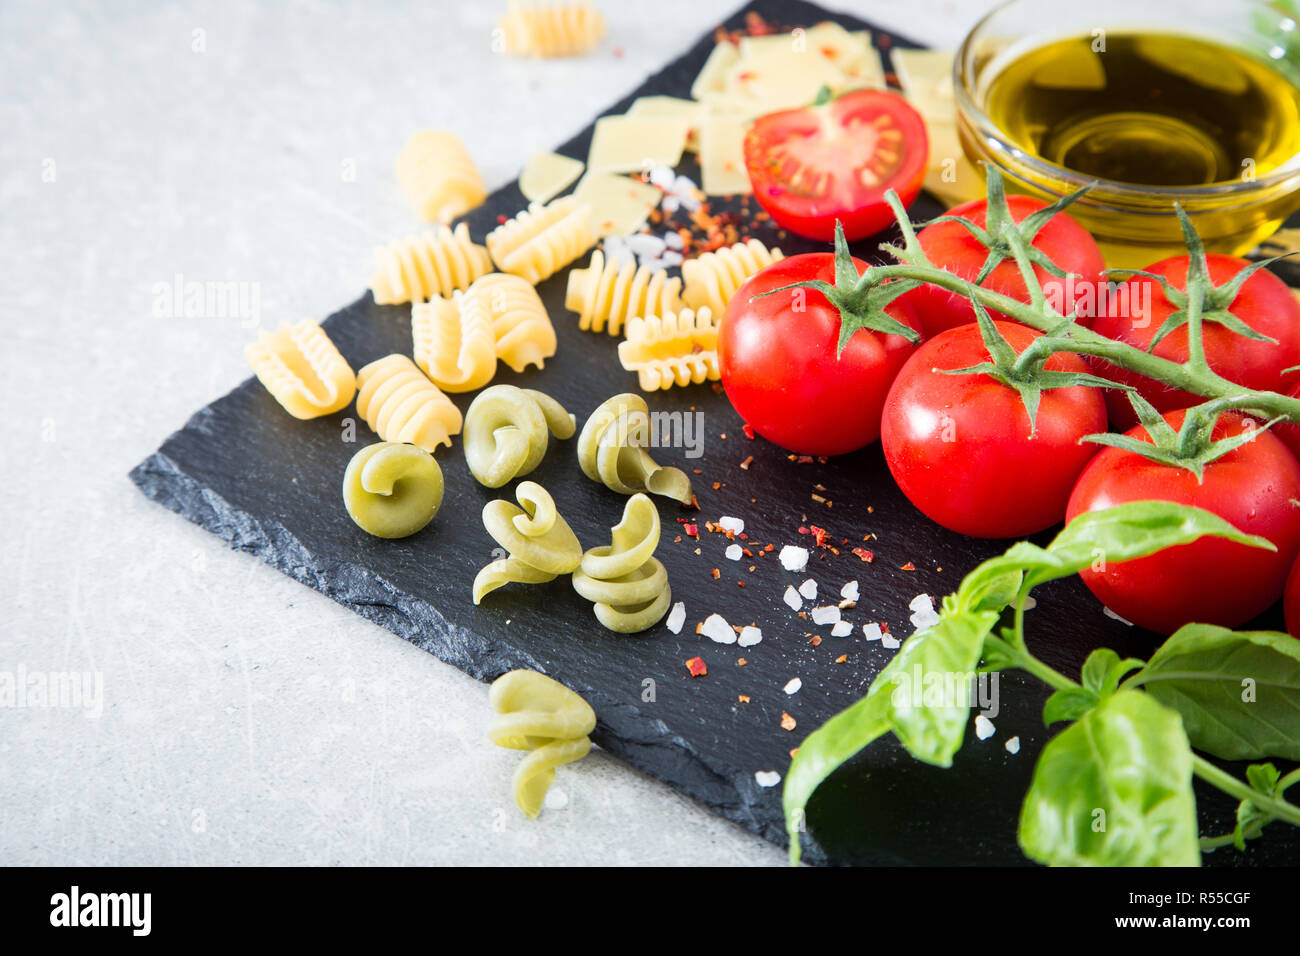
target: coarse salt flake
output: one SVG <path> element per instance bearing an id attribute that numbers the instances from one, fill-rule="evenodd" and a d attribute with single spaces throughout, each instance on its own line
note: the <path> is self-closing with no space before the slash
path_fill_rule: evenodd
<path id="1" fill-rule="evenodd" d="M 769 788 L 774 787 L 781 781 L 781 774 L 775 771 L 757 771 L 754 776 L 757 783 L 760 787 Z"/>
<path id="2" fill-rule="evenodd" d="M 808 600 L 815 600 L 818 592 L 818 587 L 816 581 L 812 579 L 808 579 L 801 584 L 798 589 L 801 596 Z"/>
<path id="3" fill-rule="evenodd" d="M 841 612 L 838 606 L 823 606 L 814 608 L 811 615 L 813 623 L 817 625 L 833 624 L 841 620 Z"/>
<path id="4" fill-rule="evenodd" d="M 798 612 L 801 608 L 803 603 L 798 591 L 792 586 L 787 586 L 783 596 L 784 602 L 793 610 Z"/>
<path id="5" fill-rule="evenodd" d="M 1014 736 L 1005 741 L 1005 749 L 1011 754 L 1017 754 L 1020 749 L 1020 740 L 1019 736 Z"/>
<path id="6" fill-rule="evenodd" d="M 887 633 L 883 633 L 881 638 L 882 646 L 887 649 L 895 649 L 899 648 L 901 644 L 900 640 Z"/>
<path id="7" fill-rule="evenodd" d="M 734 644 L 737 640 L 736 633 L 729 623 L 719 614 L 713 613 L 703 623 L 700 633 L 717 643 L 724 644 Z"/>
<path id="8" fill-rule="evenodd" d="M 676 634 L 680 633 L 683 627 L 686 615 L 684 603 L 679 601 L 675 603 L 666 620 L 666 626 L 670 632 Z"/>
<path id="9" fill-rule="evenodd" d="M 802 571 L 806 568 L 809 556 L 809 549 L 791 545 L 785 545 L 779 555 L 780 562 L 785 570 L 795 572 Z"/>
<path id="10" fill-rule="evenodd" d="M 787 695 L 793 695 L 801 689 L 802 685 L 801 677 L 794 677 L 782 688 Z"/>
<path id="11" fill-rule="evenodd" d="M 863 625 L 864 638 L 869 641 L 876 641 L 882 639 L 883 633 L 879 623 L 872 622 Z"/>
<path id="12" fill-rule="evenodd" d="M 736 534 L 744 532 L 745 524 L 743 520 L 732 516 L 722 516 L 718 522 L 718 527 L 724 531 Z"/>
<path id="13" fill-rule="evenodd" d="M 976 716 L 975 721 L 975 732 L 978 739 L 983 740 L 987 739 L 995 734 L 995 727 L 991 720 L 981 714 Z"/>
<path id="14" fill-rule="evenodd" d="M 726 558 L 733 561 L 739 561 L 743 555 L 743 550 L 739 544 L 731 544 L 726 549 L 724 553 Z"/>
<path id="15" fill-rule="evenodd" d="M 836 637 L 847 637 L 852 633 L 853 627 L 851 623 L 844 620 L 840 620 L 833 625 L 831 632 L 831 636 Z"/>
<path id="16" fill-rule="evenodd" d="M 859 598 L 859 582 L 855 579 L 845 584 L 841 589 L 840 594 L 843 599 L 850 601 L 857 601 Z"/>
<path id="17" fill-rule="evenodd" d="M 760 628 L 751 625 L 743 627 L 736 641 L 740 647 L 750 647 L 756 645 L 762 641 L 762 632 Z"/>

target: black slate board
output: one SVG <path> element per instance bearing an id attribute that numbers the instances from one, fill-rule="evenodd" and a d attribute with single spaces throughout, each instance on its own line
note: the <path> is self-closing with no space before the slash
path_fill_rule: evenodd
<path id="1" fill-rule="evenodd" d="M 679 449 L 658 449 L 658 460 L 704 471 L 696 478 L 701 522 L 735 514 L 757 542 L 809 545 L 796 529 L 811 522 L 827 528 L 844 553 L 811 560 L 807 574 L 786 573 L 773 555 L 738 563 L 723 559 L 724 539 L 702 531 L 702 542 L 673 543 L 678 518 L 695 514 L 661 502 L 665 534 L 660 550 L 677 600 L 687 603 L 687 627 L 675 637 L 661 625 L 639 637 L 618 637 L 604 631 L 566 581 L 497 591 L 477 610 L 471 603 L 469 581 L 495 548 L 477 517 L 484 503 L 497 495 L 473 481 L 457 448 L 438 453 L 448 483 L 443 511 L 429 529 L 404 541 L 377 540 L 356 529 L 341 507 L 339 487 L 347 460 L 374 437 L 358 419 L 356 444 L 343 441 L 345 413 L 310 422 L 293 421 L 253 378 L 199 412 L 130 475 L 145 495 L 482 681 L 519 666 L 545 671 L 589 699 L 600 718 L 593 738 L 599 746 L 768 840 L 785 845 L 779 790 L 758 787 L 754 771 L 787 769 L 790 749 L 823 721 L 859 697 L 892 653 L 860 636 L 840 640 L 794 617 L 780 599 L 786 586 L 815 576 L 825 597 L 857 578 L 863 595 L 851 621 L 887 621 L 895 634 L 909 634 L 907 604 L 920 592 L 941 596 L 968 570 L 1003 547 L 947 533 L 921 516 L 896 490 L 877 447 L 821 464 L 794 464 L 767 442 L 747 440 L 726 398 L 705 385 L 650 397 L 654 409 L 704 414 L 704 456 L 692 461 Z M 877 742 L 824 785 L 810 804 L 807 860 L 840 864 L 1023 864 L 1015 839 L 1018 806 L 1046 736 L 1039 717 L 1045 689 L 1015 675 L 1002 675 L 996 738 L 981 742 L 971 733 L 950 771 L 918 764 L 890 738 Z M 563 305 L 566 271 L 538 287 L 560 334 L 559 354 L 543 370 L 497 378 L 549 391 L 583 420 L 603 399 L 637 385 L 616 363 L 614 340 L 581 332 Z M 1048 663 L 1075 673 L 1091 648 L 1107 644 L 1124 655 L 1149 653 L 1153 637 L 1108 619 L 1080 583 L 1071 580 L 1041 589 L 1030 638 Z M 556 444 L 533 478 L 551 490 L 585 547 L 606 542 L 625 499 L 583 478 L 569 442 Z M 375 307 L 369 293 L 323 323 L 354 369 L 391 351 L 410 353 L 409 308 Z M 638 95 L 686 96 L 713 42 L 711 33 L 604 113 L 622 113 Z M 868 23 L 806 3 L 759 1 L 728 19 L 738 29 L 750 9 L 788 28 L 834 19 L 851 29 L 872 29 Z M 1295 859 L 1296 831 L 1276 826 L 1244 856 L 1225 850 L 1206 858 L 1211 864 L 1272 863 Z M 694 635 L 695 623 L 716 610 L 734 624 L 756 623 L 765 639 L 754 648 L 724 647 Z M 467 218 L 476 241 L 525 202 L 512 182 Z M 1208 832 L 1230 831 L 1234 806 L 1215 792 L 1198 790 Z M 759 229 L 752 233 L 791 254 L 825 247 Z M 868 566 L 846 552 L 871 532 L 875 561 Z M 585 159 L 590 126 L 558 149 Z M 709 666 L 707 678 L 688 678 L 684 662 L 699 654 Z M 924 195 L 912 209 L 913 218 L 929 218 L 941 209 Z M 918 44 L 876 30 L 880 49 Z M 811 500 L 815 483 L 825 486 L 831 509 Z M 1022 751 L 1010 756 L 1002 742 L 1019 734 Z M 779 727 L 783 711 L 798 719 L 793 734 Z M 803 690 L 788 697 L 781 687 L 797 675 Z M 816 629 L 825 639 L 815 648 L 803 635 Z M 643 699 L 646 680 L 654 681 L 654 701 Z M 876 259 L 869 242 L 855 252 Z M 688 160 L 680 170 L 699 180 Z"/>

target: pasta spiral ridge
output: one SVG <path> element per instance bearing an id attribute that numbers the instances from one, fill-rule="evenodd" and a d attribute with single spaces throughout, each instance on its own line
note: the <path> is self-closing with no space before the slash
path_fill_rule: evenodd
<path id="1" fill-rule="evenodd" d="M 258 379 L 283 408 L 296 418 L 310 419 L 338 412 L 351 401 L 357 389 L 356 375 L 322 328 L 312 319 L 304 319 L 291 326 L 283 322 L 275 332 L 259 331 L 258 340 L 245 346 L 245 357 Z"/>
<path id="2" fill-rule="evenodd" d="M 508 53 L 549 58 L 581 55 L 593 49 L 605 33 L 605 21 L 600 12 L 589 2 L 562 2 L 551 5 L 510 0 L 506 14 L 499 19 L 498 24 L 503 33 L 505 49 Z"/>
<path id="3" fill-rule="evenodd" d="M 465 416 L 463 444 L 469 471 L 485 487 L 497 488 L 536 469 L 547 451 L 550 433 L 562 440 L 572 437 L 576 430 L 576 420 L 556 400 L 541 392 L 503 384 L 487 388 L 474 399 Z"/>
<path id="4" fill-rule="evenodd" d="M 650 437 L 649 409 L 644 399 L 635 393 L 624 393 L 612 397 L 596 409 L 588 419 L 579 437 L 577 450 L 580 467 L 588 477 L 621 494 L 629 495 L 644 492 L 666 496 L 685 504 L 692 504 L 693 497 L 690 479 L 680 468 L 659 466 L 646 451 Z"/>
<path id="5" fill-rule="evenodd" d="M 414 362 L 441 389 L 448 392 L 473 391 L 487 384 L 495 374 L 497 361 L 495 340 L 490 315 L 483 310 L 465 310 L 464 293 L 456 292 L 451 300 L 438 296 L 425 303 L 413 304 L 411 320 Z"/>
<path id="6" fill-rule="evenodd" d="M 384 441 L 409 443 L 432 453 L 441 444 L 451 445 L 451 436 L 461 432 L 462 417 L 458 408 L 405 355 L 392 354 L 364 366 L 358 373 L 357 412 Z"/>
<path id="7" fill-rule="evenodd" d="M 555 780 L 555 767 L 580 759 L 590 751 L 591 743 L 588 736 L 595 728 L 596 716 L 589 704 L 578 694 L 551 678 L 534 671 L 516 670 L 502 675 L 490 685 L 489 702 L 498 715 L 488 727 L 488 738 L 499 747 L 530 752 L 516 768 L 512 782 L 516 804 L 525 815 L 534 819 L 540 814 L 546 793 Z"/>
<path id="8" fill-rule="evenodd" d="M 661 527 L 658 512 L 651 500 L 643 493 L 628 498 L 621 522 L 612 528 L 612 545 L 591 548 L 583 555 L 579 569 L 573 572 L 572 583 L 578 594 L 594 604 L 594 614 L 605 628 L 620 633 L 635 633 L 651 627 L 665 615 L 672 599 L 666 569 L 653 555 L 660 541 Z"/>
<path id="9" fill-rule="evenodd" d="M 579 328 L 584 331 L 600 332 L 606 329 L 612 337 L 621 334 L 625 323 L 638 316 L 659 315 L 677 311 L 681 306 L 680 295 L 682 280 L 677 277 L 669 278 L 664 270 L 653 270 L 630 261 L 623 263 L 605 260 L 602 251 L 598 249 L 593 252 L 587 268 L 570 270 L 564 307 L 579 314 Z"/>
<path id="10" fill-rule="evenodd" d="M 533 285 L 522 277 L 504 273 L 490 273 L 477 280 L 465 295 L 461 308 L 470 314 L 472 320 L 478 314 L 491 324 L 495 343 L 495 356 L 516 372 L 523 372 L 530 364 L 542 369 L 546 359 L 556 355 L 557 337 L 548 313 Z"/>
<path id="11" fill-rule="evenodd" d="M 618 345 L 619 360 L 624 369 L 638 372 L 639 387 L 645 392 L 720 379 L 717 348 L 718 336 L 718 321 L 707 306 L 696 311 L 686 309 L 659 317 L 653 316 L 633 318 L 628 326 L 626 339 Z"/>
<path id="12" fill-rule="evenodd" d="M 442 130 L 421 130 L 412 135 L 397 157 L 395 164 L 396 179 L 411 204 L 425 221 L 447 223 L 482 204 L 486 197 L 483 179 L 460 139 L 453 133 Z"/>
<path id="13" fill-rule="evenodd" d="M 688 306 L 696 310 L 707 306 L 716 316 L 723 317 L 728 302 L 742 284 L 759 271 L 776 261 L 783 259 L 784 255 L 778 247 L 770 250 L 758 239 L 751 239 L 701 255 L 682 264 L 682 272 L 685 284 L 683 299 Z"/>
<path id="14" fill-rule="evenodd" d="M 473 583 L 473 601 L 477 606 L 486 594 L 508 583 L 544 583 L 579 567 L 583 551 L 578 539 L 557 509 L 551 495 L 534 481 L 524 481 L 517 486 L 516 495 L 519 506 L 500 499 L 488 502 L 483 509 L 482 517 L 486 530 L 507 553 L 508 557 L 491 562 L 479 571 Z"/>
<path id="15" fill-rule="evenodd" d="M 454 290 L 465 290 L 477 278 L 491 271 L 492 263 L 487 249 L 472 242 L 466 223 L 460 223 L 454 230 L 444 226 L 391 242 L 374 250 L 374 267 L 370 284 L 376 304 L 385 305 L 424 301 L 436 295 L 449 295 Z"/>
<path id="16" fill-rule="evenodd" d="M 383 538 L 407 537 L 423 529 L 437 514 L 444 496 L 444 482 L 442 472 L 432 454 L 411 444 L 381 442 L 364 447 L 353 456 L 344 474 L 342 492 L 346 510 L 354 522 L 367 533 Z"/>
<path id="17" fill-rule="evenodd" d="M 535 203 L 489 233 L 485 240 L 492 259 L 502 271 L 517 275 L 535 285 L 575 260 L 594 245 L 595 239 L 588 217 L 590 208 L 572 196 L 564 196 L 546 205 Z"/>

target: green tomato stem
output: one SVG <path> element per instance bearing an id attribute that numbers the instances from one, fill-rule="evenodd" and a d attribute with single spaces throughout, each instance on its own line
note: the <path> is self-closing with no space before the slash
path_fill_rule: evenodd
<path id="1" fill-rule="evenodd" d="M 1247 783 L 1233 776 L 1194 752 L 1193 757 L 1193 771 L 1197 777 L 1226 793 L 1241 800 L 1247 800 L 1257 808 L 1266 812 L 1276 819 L 1283 820 L 1300 827 L 1300 808 L 1282 799 L 1265 794 L 1255 790 Z"/>

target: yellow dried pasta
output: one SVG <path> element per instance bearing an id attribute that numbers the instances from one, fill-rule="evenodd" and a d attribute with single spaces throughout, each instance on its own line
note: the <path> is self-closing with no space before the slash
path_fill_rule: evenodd
<path id="1" fill-rule="evenodd" d="M 575 2 L 547 4 L 510 0 L 506 14 L 497 20 L 507 53 L 548 58 L 582 55 L 593 49 L 605 33 L 605 22 L 601 13 L 589 2 Z"/>
<path id="2" fill-rule="evenodd" d="M 502 271 L 520 276 L 534 285 L 575 260 L 594 245 L 595 239 L 588 217 L 590 209 L 572 196 L 566 196 L 545 205 L 534 203 L 487 235 L 486 243 L 492 259 Z"/>
<path id="3" fill-rule="evenodd" d="M 778 247 L 769 251 L 763 243 L 756 238 L 698 256 L 683 263 L 682 272 L 685 284 L 683 299 L 687 306 L 697 310 L 707 306 L 719 319 L 724 315 L 727 303 L 744 282 L 765 267 L 785 257 Z"/>
<path id="4" fill-rule="evenodd" d="M 384 441 L 411 443 L 432 453 L 441 444 L 451 445 L 451 436 L 461 432 L 462 416 L 458 408 L 420 370 L 409 357 L 399 354 L 392 354 L 363 366 L 357 374 L 357 412 Z"/>
<path id="5" fill-rule="evenodd" d="M 584 553 L 578 570 L 573 572 L 572 583 L 578 594 L 594 604 L 594 613 L 602 626 L 619 633 L 635 633 L 651 627 L 665 615 L 672 599 L 666 568 L 654 557 L 661 531 L 659 515 L 652 501 L 645 494 L 635 494 L 627 500 L 621 522 L 613 528 L 611 545 L 595 547 Z"/>
<path id="6" fill-rule="evenodd" d="M 487 249 L 472 242 L 466 224 L 461 223 L 453 230 L 443 226 L 378 247 L 374 251 L 374 267 L 370 284 L 377 304 L 384 305 L 423 301 L 437 295 L 449 295 L 455 290 L 464 290 L 477 278 L 491 271 L 492 263 Z"/>
<path id="7" fill-rule="evenodd" d="M 465 416 L 463 444 L 469 470 L 480 483 L 494 489 L 533 471 L 541 462 L 548 447 L 550 433 L 563 440 L 572 437 L 576 430 L 576 419 L 558 402 L 541 392 L 503 384 L 487 388 L 474 399 Z"/>
<path id="8" fill-rule="evenodd" d="M 414 361 L 438 387 L 447 392 L 463 392 L 476 390 L 490 382 L 497 368 L 496 344 L 490 315 L 482 310 L 467 310 L 463 308 L 464 294 L 456 292 L 451 300 L 438 296 L 425 303 L 413 304 L 411 318 Z"/>
<path id="9" fill-rule="evenodd" d="M 681 278 L 668 276 L 665 270 L 654 270 L 629 260 L 624 263 L 606 262 L 602 251 L 598 249 L 593 252 L 587 268 L 570 270 L 564 307 L 579 314 L 580 330 L 599 332 L 606 329 L 612 337 L 621 334 L 625 322 L 637 316 L 658 315 L 676 311 L 680 306 Z"/>
<path id="10" fill-rule="evenodd" d="M 520 763 L 513 776 L 513 793 L 517 806 L 528 818 L 536 818 L 542 808 L 545 796 L 555 778 L 555 767 L 580 759 L 590 751 L 591 742 L 588 736 L 596 727 L 596 715 L 588 703 L 576 693 L 553 679 L 535 671 L 515 670 L 502 675 L 490 685 L 489 702 L 498 715 L 489 725 L 488 736 L 495 745 L 503 748 L 531 752 Z"/>
<path id="11" fill-rule="evenodd" d="M 413 134 L 397 157 L 395 164 L 396 179 L 411 204 L 425 221 L 447 223 L 482 204 L 486 196 L 483 178 L 460 140 L 454 133 L 442 130 L 422 130 Z"/>
<path id="12" fill-rule="evenodd" d="M 555 355 L 557 347 L 556 333 L 547 311 L 533 285 L 520 276 L 492 272 L 476 281 L 462 301 L 462 312 L 481 313 L 489 318 L 494 336 L 496 357 L 516 372 L 521 372 L 531 364 L 543 369 L 545 360 Z"/>
<path id="13" fill-rule="evenodd" d="M 508 557 L 493 561 L 478 572 L 473 583 L 473 602 L 477 606 L 486 594 L 509 583 L 544 583 L 578 568 L 582 555 L 581 545 L 566 521 L 559 515 L 551 495 L 534 481 L 522 481 L 515 490 L 519 506 L 500 499 L 488 502 L 482 513 L 484 526 L 493 539 L 506 551 Z"/>
<path id="14" fill-rule="evenodd" d="M 636 393 L 624 393 L 612 397 L 596 409 L 588 419 L 579 437 L 577 451 L 580 466 L 586 476 L 621 494 L 648 492 L 672 498 L 684 504 L 691 504 L 693 497 L 690 479 L 680 468 L 659 466 L 646 451 L 651 434 L 648 404 Z"/>
<path id="15" fill-rule="evenodd" d="M 257 341 L 245 346 L 245 356 L 255 375 L 278 402 L 293 416 L 300 419 L 311 419 L 339 411 L 351 401 L 357 387 L 355 374 L 322 328 L 314 320 L 304 319 L 291 326 L 283 322 L 275 332 L 260 331 Z"/>
<path id="16" fill-rule="evenodd" d="M 705 307 L 696 312 L 690 309 L 664 315 L 633 318 L 629 323 L 626 338 L 618 347 L 619 361 L 625 370 L 637 372 L 640 386 L 643 392 L 720 380 L 717 349 L 718 321 L 709 308 Z"/>

